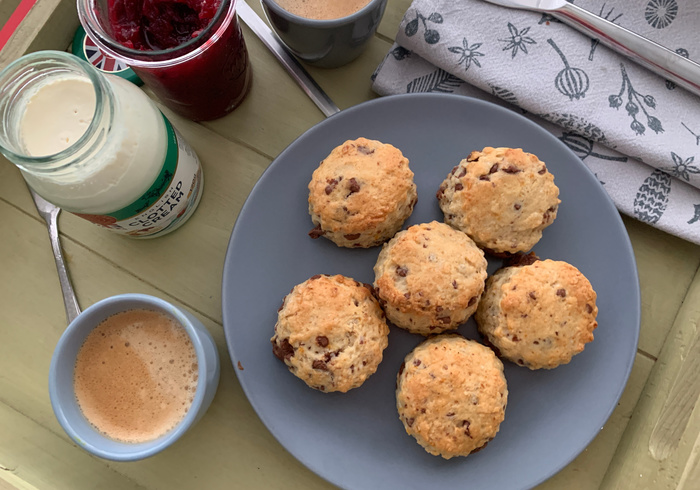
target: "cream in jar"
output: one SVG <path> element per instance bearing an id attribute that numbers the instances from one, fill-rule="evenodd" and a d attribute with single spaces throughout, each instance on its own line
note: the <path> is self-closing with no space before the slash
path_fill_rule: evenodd
<path id="1" fill-rule="evenodd" d="M 0 135 L 0 146 L 4 154 L 20 168 L 31 187 L 44 198 L 68 211 L 120 233 L 137 237 L 159 236 L 178 228 L 192 213 L 200 200 L 203 182 L 201 167 L 196 155 L 145 94 L 134 85 L 120 78 L 101 74 L 78 59 L 63 53 L 41 52 L 21 58 L 0 75 L 0 82 L 6 95 L 0 102 L 3 117 Z M 9 129 L 12 123 L 17 129 Z"/>

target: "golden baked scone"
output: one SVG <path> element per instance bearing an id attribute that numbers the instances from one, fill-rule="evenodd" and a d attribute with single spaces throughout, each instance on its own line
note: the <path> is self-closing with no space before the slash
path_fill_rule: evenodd
<path id="1" fill-rule="evenodd" d="M 383 357 L 383 350 L 387 347 L 389 330 L 378 302 L 372 293 L 370 286 L 341 275 L 317 275 L 296 286 L 284 299 L 279 311 L 274 335 L 271 340 L 274 355 L 284 362 L 292 373 L 301 379 L 309 386 L 323 392 L 346 392 L 361 385 L 377 368 Z"/>
<path id="2" fill-rule="evenodd" d="M 364 138 L 359 138 L 336 147 L 314 172 L 309 185 L 309 212 L 315 227 L 308 234 L 313 238 L 324 236 L 340 246 L 366 248 L 379 245 L 392 237 L 410 215 L 417 201 L 416 187 L 408 159 L 403 156 L 400 150 L 391 145 Z"/>
<path id="3" fill-rule="evenodd" d="M 383 305 L 388 319 L 397 326 L 418 334 L 427 335 L 439 333 L 456 328 L 463 323 L 475 312 L 485 284 L 487 263 L 482 252 L 467 235 L 443 223 L 434 222 L 415 225 L 399 233 L 382 248 L 374 267 L 375 279 L 374 284 L 376 293 Z"/>
<path id="4" fill-rule="evenodd" d="M 413 436 L 430 454 L 439 455 L 446 459 L 456 456 L 466 456 L 482 448 L 496 435 L 505 416 L 508 392 L 502 363 L 489 348 L 455 334 L 445 334 L 430 338 L 419 345 L 406 358 L 398 374 L 396 396 L 398 413 L 407 433 Z"/>
<path id="5" fill-rule="evenodd" d="M 509 254 L 528 251 L 541 239 L 543 230 L 553 222 L 556 217 L 559 203 L 559 190 L 545 164 L 532 154 L 524 152 L 520 149 L 486 147 L 481 151 L 474 151 L 454 168 L 441 185 L 436 195 L 445 217 L 445 222 L 469 235 L 479 247 L 496 254 Z"/>
<path id="6" fill-rule="evenodd" d="M 494 347 L 501 356 L 530 369 L 550 369 L 569 362 L 573 356 L 584 350 L 585 344 L 593 340 L 593 331 L 597 326 L 596 294 L 587 278 L 575 267 L 563 261 L 543 260 L 528 265 L 503 268 L 488 278 L 485 291 L 475 316 L 479 330 Z"/>

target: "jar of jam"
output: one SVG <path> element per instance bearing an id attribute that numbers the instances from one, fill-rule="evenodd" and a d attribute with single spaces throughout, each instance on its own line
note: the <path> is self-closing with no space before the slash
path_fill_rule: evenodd
<path id="1" fill-rule="evenodd" d="M 212 120 L 226 115 L 241 103 L 250 85 L 251 73 L 248 54 L 236 14 L 235 0 L 78 0 L 78 12 L 80 20 L 88 35 L 103 52 L 128 64 L 151 90 L 155 93 L 163 104 L 181 115 L 195 121 Z"/>
<path id="2" fill-rule="evenodd" d="M 123 78 L 98 72 L 93 66 L 66 52 L 41 51 L 19 58 L 0 73 L 0 152 L 19 168 L 28 184 L 42 197 L 65 210 L 120 234 L 140 238 L 161 236 L 178 228 L 193 214 L 202 196 L 203 174 L 197 155 L 143 91 Z"/>

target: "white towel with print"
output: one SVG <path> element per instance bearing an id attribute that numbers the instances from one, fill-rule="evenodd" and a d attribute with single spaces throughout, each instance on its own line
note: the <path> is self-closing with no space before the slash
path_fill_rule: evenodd
<path id="1" fill-rule="evenodd" d="M 381 95 L 415 92 L 443 92 L 467 95 L 496 102 L 524 114 L 551 132 L 572 149 L 595 174 L 620 211 L 684 239 L 700 244 L 700 98 L 640 66 L 546 14 L 504 8 L 479 0 L 415 0 L 404 16 L 394 45 L 373 76 L 373 89 Z M 577 5 L 648 38 L 696 61 L 700 60 L 700 0 L 575 0 Z"/>

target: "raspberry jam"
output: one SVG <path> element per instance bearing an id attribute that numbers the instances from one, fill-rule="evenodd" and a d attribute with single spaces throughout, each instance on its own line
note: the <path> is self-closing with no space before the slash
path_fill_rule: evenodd
<path id="1" fill-rule="evenodd" d="M 244 98 L 250 82 L 249 60 L 242 33 L 235 14 L 234 0 L 108 0 L 109 31 L 119 46 L 110 46 L 119 57 L 124 59 L 144 82 L 167 107 L 192 120 L 210 120 L 223 116 L 235 108 Z M 126 58 L 124 52 L 118 52 L 120 46 L 128 48 L 130 59 Z M 133 56 L 133 49 L 143 53 Z"/>

